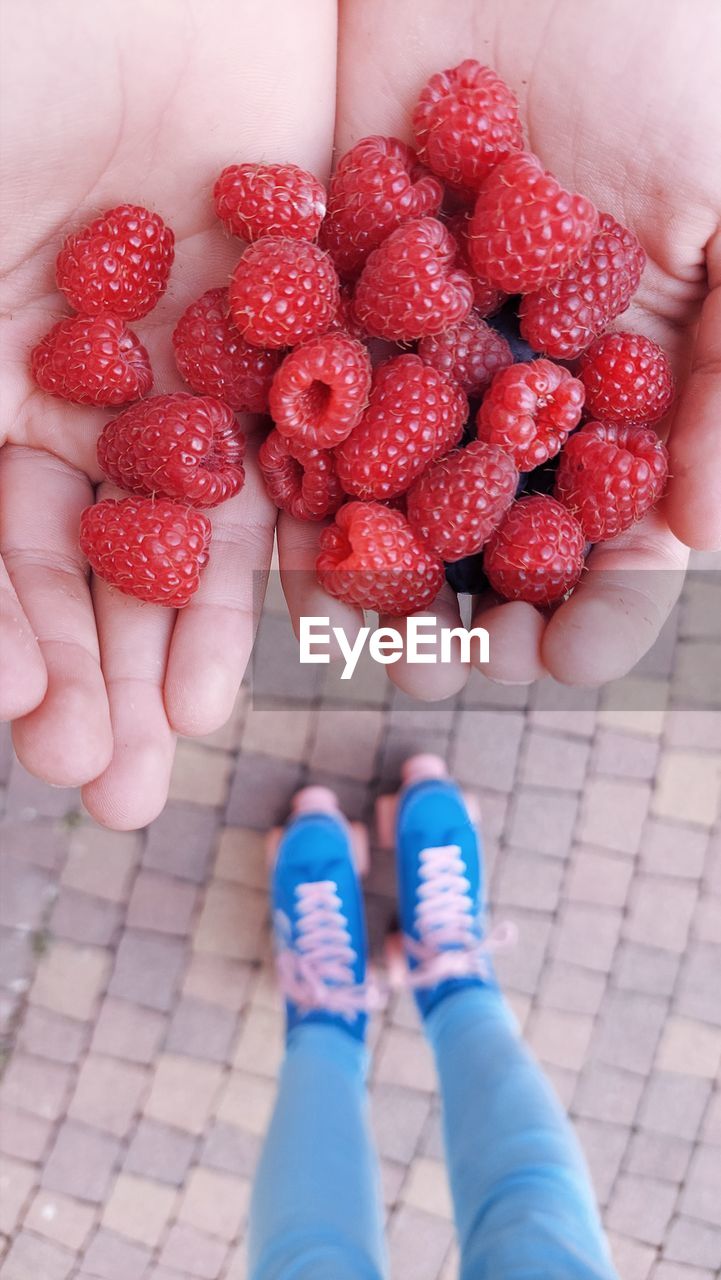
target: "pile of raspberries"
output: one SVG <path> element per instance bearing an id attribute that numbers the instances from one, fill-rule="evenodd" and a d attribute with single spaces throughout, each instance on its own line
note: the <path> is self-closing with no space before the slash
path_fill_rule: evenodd
<path id="1" fill-rule="evenodd" d="M 98 440 L 98 461 L 105 476 L 132 496 L 98 502 L 81 515 L 80 544 L 95 572 L 125 593 L 177 608 L 191 600 L 210 550 L 211 524 L 204 512 L 241 491 L 245 437 L 235 417 L 238 411 L 271 417 L 259 457 L 267 491 L 279 508 L 302 520 L 325 521 L 317 563 L 318 581 L 334 596 L 362 607 L 398 616 L 430 606 L 446 577 L 460 589 L 490 588 L 500 596 L 546 606 L 563 598 L 579 580 L 589 544 L 617 536 L 642 517 L 664 493 L 668 456 L 654 428 L 674 398 L 672 373 L 662 348 L 641 334 L 607 331 L 638 287 L 646 255 L 633 233 L 581 195 L 565 190 L 525 147 L 516 96 L 493 70 L 470 59 L 429 79 L 412 114 L 417 150 L 392 137 L 364 137 L 340 159 L 327 191 L 313 175 L 292 164 L 240 164 L 223 169 L 212 190 L 215 210 L 229 233 L 248 243 L 227 285 L 208 290 L 185 310 L 171 337 L 177 366 L 191 392 L 147 397 L 154 380 L 147 352 L 128 324 L 150 313 L 166 287 L 174 255 L 174 236 L 158 215 L 129 204 L 112 209 L 66 240 L 57 260 L 57 286 L 78 313 L 57 323 L 31 354 L 32 371 L 40 388 L 78 404 L 129 406 L 107 423 Z"/>

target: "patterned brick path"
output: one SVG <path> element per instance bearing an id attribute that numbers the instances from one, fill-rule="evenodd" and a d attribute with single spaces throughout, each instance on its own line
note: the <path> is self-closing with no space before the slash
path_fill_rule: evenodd
<path id="1" fill-rule="evenodd" d="M 269 962 L 262 830 L 282 813 L 294 788 L 310 776 L 333 784 L 353 816 L 368 817 L 376 793 L 394 788 L 401 758 L 417 748 L 440 750 L 465 784 L 479 793 L 485 814 L 493 910 L 518 924 L 521 942 L 498 965 L 518 1017 L 572 1115 L 588 1156 L 623 1280 L 710 1280 L 721 1269 L 721 830 L 721 712 L 699 709 L 718 696 L 693 678 L 702 648 L 719 643 L 721 586 L 691 582 L 670 628 L 615 704 L 611 690 L 574 701 L 547 686 L 501 693 L 478 676 L 452 705 L 415 708 L 368 671 L 347 691 L 332 673 L 310 703 L 285 701 L 283 710 L 251 708 L 245 692 L 230 725 L 207 741 L 180 744 L 167 811 L 143 834 L 101 832 L 81 815 L 77 795 L 39 785 L 13 760 L 6 739 L 0 745 L 0 777 L 6 781 L 2 874 L 0 1003 L 5 1033 L 5 1074 L 0 1090 L 0 1273 L 4 1280 L 238 1280 L 245 1276 L 243 1239 L 253 1167 L 273 1102 L 283 1027 Z M 395 998 L 374 1028 L 373 1107 L 382 1162 L 394 1280 L 450 1280 L 457 1271 L 432 1065 L 408 997 Z M 377 850 L 366 889 L 372 936 L 378 946 L 393 916 L 391 859 Z M 277 645 L 277 687 L 283 692 L 283 645 Z"/>

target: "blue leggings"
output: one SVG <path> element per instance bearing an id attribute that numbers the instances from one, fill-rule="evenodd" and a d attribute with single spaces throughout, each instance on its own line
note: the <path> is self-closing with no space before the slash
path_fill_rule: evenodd
<path id="1" fill-rule="evenodd" d="M 446 997 L 430 1013 L 424 1025 L 435 1055 L 443 1103 L 445 1143 L 461 1256 L 460 1280 L 618 1280 L 602 1231 L 585 1163 L 569 1122 L 543 1074 L 519 1038 L 514 1019 L 498 989 L 492 985 L 463 989 Z M 290 1036 L 275 1110 L 255 1182 L 250 1221 L 250 1280 L 380 1280 L 388 1275 L 378 1172 L 370 1134 L 365 1080 L 367 1061 L 365 1048 L 336 1026 L 299 1025 Z"/>

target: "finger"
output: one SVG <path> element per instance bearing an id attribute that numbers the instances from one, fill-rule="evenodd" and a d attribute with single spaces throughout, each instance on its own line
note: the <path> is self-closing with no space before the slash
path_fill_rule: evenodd
<path id="1" fill-rule="evenodd" d="M 81 785 L 105 769 L 113 748 L 107 697 L 101 671 L 93 610 L 86 577 L 86 565 L 78 544 L 79 514 L 94 496 L 87 478 L 71 466 L 42 451 L 7 446 L 0 457 L 0 550 L 19 600 L 37 639 L 47 670 L 47 689 L 40 705 L 15 722 L 14 741 L 17 754 L 28 770 L 55 785 Z"/>
<path id="2" fill-rule="evenodd" d="M 12 721 L 30 712 L 42 702 L 47 690 L 47 671 L 41 651 L 31 627 L 22 609 L 4 564 L 0 561 L 0 653 L 2 660 L 0 671 L 0 720 Z"/>
<path id="3" fill-rule="evenodd" d="M 652 646 L 679 596 L 688 559 L 688 549 L 671 533 L 661 511 L 656 510 L 626 533 L 607 543 L 598 544 L 589 557 L 587 571 L 573 594 L 551 617 L 542 639 L 541 652 L 546 668 L 557 680 L 570 685 L 597 685 L 626 675 Z"/>
<path id="4" fill-rule="evenodd" d="M 391 627 L 400 633 L 404 644 L 404 653 L 400 660 L 387 668 L 389 677 L 396 686 L 410 696 L 422 701 L 435 702 L 452 696 L 464 688 L 471 665 L 462 658 L 458 641 L 452 643 L 448 661 L 440 661 L 438 647 L 424 647 L 418 650 L 421 656 L 431 657 L 432 661 L 417 663 L 409 660 L 408 642 L 409 636 L 409 618 L 382 616 L 380 625 Z M 452 629 L 462 626 L 458 597 L 448 584 L 444 584 L 431 609 L 419 611 L 409 616 L 413 619 L 428 618 L 435 622 L 435 632 L 437 637 L 444 628 Z M 430 630 L 424 634 L 430 637 L 434 632 Z"/>
<path id="5" fill-rule="evenodd" d="M 489 662 L 481 666 L 477 660 L 479 650 L 476 644 L 472 649 L 474 664 L 479 666 L 485 676 L 495 682 L 505 684 L 529 684 L 547 675 L 542 657 L 541 648 L 547 620 L 543 613 L 529 603 L 521 601 L 509 601 L 501 603 L 489 603 L 487 598 L 479 598 L 475 605 L 472 626 L 485 628 L 488 634 Z"/>
<path id="6" fill-rule="evenodd" d="M 364 623 L 364 611 L 336 599 L 323 590 L 316 576 L 315 565 L 324 524 L 297 520 L 284 513 L 280 513 L 277 528 L 279 561 L 282 586 L 295 634 L 299 636 L 301 616 L 326 619 L 330 635 L 328 652 L 332 661 L 339 660 L 343 656 L 332 629 L 341 628 L 351 645 Z"/>
<path id="7" fill-rule="evenodd" d="M 107 768 L 83 789 L 82 800 L 91 816 L 104 825 L 121 830 L 135 829 L 146 825 L 160 813 L 166 801 L 175 747 L 175 737 L 168 722 L 163 699 L 163 684 L 171 635 L 176 616 L 174 610 L 141 602 L 124 595 L 95 577 L 93 591 L 103 668 L 107 686 L 115 749 Z"/>
<path id="8" fill-rule="evenodd" d="M 277 510 L 267 495 L 252 451 L 246 467 L 246 481 L 242 492 L 210 513 L 213 526 L 209 563 L 202 574 L 198 591 L 188 606 L 179 612 L 171 643 L 164 692 L 166 710 L 171 726 L 179 733 L 191 735 L 208 734 L 221 726 L 231 713 L 252 648 L 272 552 Z"/>
<path id="9" fill-rule="evenodd" d="M 703 306 L 692 359 L 691 370 L 676 411 L 668 443 L 672 479 L 666 501 L 666 513 L 673 533 L 687 545 L 699 549 L 715 549 L 721 546 L 721 355 L 721 235 L 708 255 L 709 281 L 712 287 Z"/>

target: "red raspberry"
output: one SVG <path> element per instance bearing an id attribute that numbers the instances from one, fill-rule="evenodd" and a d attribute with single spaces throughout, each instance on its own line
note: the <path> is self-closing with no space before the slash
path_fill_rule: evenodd
<path id="1" fill-rule="evenodd" d="M 276 430 L 272 430 L 259 450 L 259 463 L 268 494 L 276 506 L 300 520 L 315 521 L 334 514 L 346 499 L 337 477 L 333 455 L 329 450 L 313 448 L 299 448 L 296 443 L 284 437 Z"/>
<path id="2" fill-rule="evenodd" d="M 176 364 L 181 375 L 195 393 L 221 398 L 232 410 L 266 414 L 268 407 L 268 395 L 273 376 L 281 361 L 281 352 L 266 350 L 249 344 L 241 337 L 228 312 L 228 289 L 214 287 L 188 306 L 178 322 L 172 336 Z"/>
<path id="3" fill-rule="evenodd" d="M 513 363 L 513 356 L 508 342 L 472 311 L 466 319 L 447 329 L 443 333 L 423 338 L 418 347 L 418 353 L 426 363 L 436 368 L 448 378 L 454 379 L 469 396 L 478 396 L 485 390 L 493 377 L 499 370 Z"/>
<path id="4" fill-rule="evenodd" d="M 232 317 L 242 336 L 252 345 L 274 348 L 298 345 L 329 329 L 333 323 L 340 306 L 339 282 L 331 258 L 316 245 L 281 237 L 264 237 L 249 247 L 234 270 L 229 291 L 229 304 Z"/>
<path id="5" fill-rule="evenodd" d="M 418 161 L 414 151 L 397 138 L 372 136 L 360 140 L 340 160 L 330 181 L 328 212 L 320 233 L 320 242 L 330 253 L 340 274 L 350 276 L 356 274 L 368 256 L 392 231 L 405 222 L 437 213 L 444 195 L 441 185 Z"/>
<path id="6" fill-rule="evenodd" d="M 606 422 L 628 425 L 651 424 L 661 419 L 668 410 L 674 396 L 674 379 L 667 356 L 658 344 L 642 335 L 628 332 L 608 333 L 597 339 L 582 356 L 579 362 L 579 376 L 585 388 L 587 409 L 590 414 Z"/>
<path id="7" fill-rule="evenodd" d="M 554 490 L 555 495 L 577 518 L 588 541 L 597 542 L 615 537 L 640 519 L 662 497 L 668 473 L 668 453 L 653 429 L 590 422 L 570 438 L 561 454 Z"/>
<path id="8" fill-rule="evenodd" d="M 98 440 L 97 451 L 99 465 L 108 478 L 131 493 L 182 500 L 200 507 L 213 507 L 239 492 L 244 482 L 243 462 L 245 441 L 231 410 L 220 400 L 177 393 L 149 399 L 126 410 L 106 425 Z"/>
<path id="9" fill-rule="evenodd" d="M 553 281 L 522 299 L 519 312 L 521 334 L 534 349 L 559 359 L 570 359 L 576 356 L 621 313 L 625 311 L 639 284 L 647 257 L 635 235 L 607 213 L 600 213 L 599 229 L 574 265 L 558 280 Z"/>
<path id="10" fill-rule="evenodd" d="M 336 465 L 342 485 L 348 493 L 361 498 L 388 499 L 404 492 L 427 467 L 459 442 L 467 412 L 467 400 L 462 390 L 416 356 L 410 354 L 391 358 L 375 370 L 367 409 L 360 423 L 335 452 Z"/>
<path id="11" fill-rule="evenodd" d="M 215 212 L 230 233 L 252 242 L 266 235 L 281 236 L 293 239 L 311 241 L 316 239 L 326 211 L 326 190 L 314 175 L 293 164 L 248 164 L 227 166 L 221 173 L 214 186 L 213 197 Z"/>
<path id="12" fill-rule="evenodd" d="M 410 341 L 440 332 L 468 315 L 474 302 L 470 276 L 455 269 L 457 247 L 449 231 L 436 219 L 426 218 L 400 226 L 369 256 L 354 292 L 354 315 L 369 335 L 399 341 Z"/>
<path id="13" fill-rule="evenodd" d="M 454 450 L 425 471 L 407 493 L 407 513 L 409 522 L 426 545 L 446 562 L 452 562 L 478 552 L 487 540 L 514 498 L 519 475 L 509 456 L 497 446 L 472 441 L 466 448 Z"/>
<path id="14" fill-rule="evenodd" d="M 307 447 L 325 449 L 332 448 L 346 438 L 358 423 L 367 404 L 371 380 L 371 364 L 367 348 L 360 342 L 341 331 L 334 331 L 315 339 L 297 348 L 286 356 L 273 381 L 270 394 L 270 412 L 278 429 L 282 434 Z"/>
<path id="15" fill-rule="evenodd" d="M 567 509 L 551 497 L 537 495 L 522 498 L 511 506 L 486 544 L 484 552 L 484 570 L 493 589 L 505 598 L 528 601 L 533 604 L 548 605 L 562 598 L 577 582 L 583 569 L 585 542 L 580 525 Z"/>
<path id="16" fill-rule="evenodd" d="M 496 167 L 481 187 L 470 222 L 469 251 L 471 262 L 478 274 L 509 293 L 528 292 L 560 277 L 575 263 L 598 229 L 598 212 L 586 197 L 567 192 L 531 153 L 519 152 Z"/>
<path id="17" fill-rule="evenodd" d="M 474 298 L 474 308 L 481 317 L 491 316 L 502 306 L 508 295 L 503 291 L 498 289 L 487 280 L 483 279 L 476 274 L 470 262 L 468 243 L 470 213 L 460 213 L 449 217 L 446 225 L 456 241 L 458 248 L 457 266 L 468 273 L 472 282 Z"/>
<path id="18" fill-rule="evenodd" d="M 145 395 L 152 387 L 153 377 L 147 350 L 121 319 L 109 315 L 101 317 L 75 316 L 59 321 L 32 350 L 30 363 L 32 375 L 42 389 L 58 397 L 79 404 L 118 406 Z"/>
<path id="19" fill-rule="evenodd" d="M 200 572 L 207 562 L 212 527 L 207 516 L 192 508 L 165 499 L 127 498 L 121 501 L 105 500 L 83 510 L 80 523 L 80 547 L 96 575 L 125 594 L 147 602 L 178 608 L 186 606 L 198 587 Z"/>
<path id="20" fill-rule="evenodd" d="M 520 470 L 529 471 L 556 455 L 580 419 L 584 402 L 583 385 L 564 368 L 546 360 L 539 359 L 531 362 L 520 362 L 501 370 L 494 378 L 477 414 L 477 435 L 480 440 L 499 445 L 509 453 Z"/>
<path id="21" fill-rule="evenodd" d="M 406 615 L 431 605 L 443 583 L 444 571 L 442 562 L 420 542 L 402 513 L 379 503 L 352 502 L 341 507 L 333 525 L 323 531 L 316 568 L 320 585 L 333 596 L 366 609 L 397 615 Z"/>
<path id="22" fill-rule="evenodd" d="M 141 206 L 121 205 L 106 212 L 79 231 L 68 236 L 57 258 L 56 275 L 58 286 L 73 307 L 88 316 L 108 312 L 126 319 L 138 319 L 152 310 L 165 290 L 174 257 L 174 235 L 159 216 Z"/>
<path id="23" fill-rule="evenodd" d="M 495 165 L 523 147 L 523 135 L 516 96 L 494 70 L 469 58 L 456 67 L 433 75 L 424 87 L 413 113 L 412 121 L 421 159 L 439 176 L 453 185 L 475 189 Z"/>

